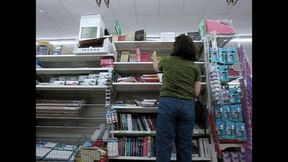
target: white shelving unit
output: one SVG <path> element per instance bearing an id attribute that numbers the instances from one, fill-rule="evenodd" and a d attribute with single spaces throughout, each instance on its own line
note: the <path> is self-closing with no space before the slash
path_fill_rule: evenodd
<path id="1" fill-rule="evenodd" d="M 82 107 L 76 115 L 66 115 L 64 110 L 61 109 L 59 113 L 54 112 L 50 114 L 51 110 L 43 111 L 36 115 L 36 138 L 45 139 L 53 139 L 53 141 L 57 142 L 65 140 L 72 144 L 83 144 L 83 142 L 89 138 L 101 123 L 106 123 L 105 113 L 106 115 L 105 100 L 105 93 L 107 90 L 108 86 L 90 85 L 91 86 L 77 85 L 43 85 L 39 84 L 35 86 L 37 94 L 41 99 L 72 100 L 80 100 L 84 99 L 87 101 Z M 44 82 L 49 80 L 49 77 L 62 76 L 67 76 L 84 75 L 93 74 L 101 72 L 106 72 L 114 68 L 100 68 L 100 59 L 106 57 L 114 57 L 114 54 L 84 54 L 80 55 L 72 54 L 63 55 L 36 55 L 36 59 L 43 64 L 43 68 L 36 68 L 36 75 Z M 51 106 L 61 106 L 59 105 L 48 105 Z"/>
<path id="2" fill-rule="evenodd" d="M 134 54 L 136 48 L 140 48 L 141 51 L 154 51 L 154 50 L 162 56 L 169 55 L 172 51 L 174 42 L 148 41 L 115 41 L 115 45 L 118 55 L 121 54 L 121 51 L 125 50 L 130 51 Z M 129 94 L 133 96 L 135 94 L 139 95 L 142 94 L 149 98 L 150 94 L 157 95 L 160 91 L 162 83 L 158 82 L 122 82 L 115 82 L 111 85 L 116 94 L 125 95 L 125 99 L 129 98 Z M 114 61 L 114 70 L 118 73 L 122 75 L 137 74 L 151 74 L 155 73 L 153 69 L 153 62 L 117 62 L 117 58 L 115 63 Z M 153 114 L 157 113 L 157 107 L 153 107 L 129 106 L 112 105 L 113 109 L 119 113 L 126 114 L 124 113 L 139 114 L 143 113 L 148 114 Z M 110 134 L 121 137 L 150 136 L 155 136 L 157 131 L 138 131 L 116 130 L 111 130 Z M 109 157 L 109 159 L 118 160 L 140 160 L 155 161 L 157 157 L 146 157 L 124 156 L 119 156 L 117 157 Z M 193 133 L 194 137 L 209 137 L 210 130 L 208 128 L 205 135 L 203 129 L 194 128 Z M 201 157 L 193 157 L 193 161 L 211 161 L 213 158 Z M 203 41 L 194 41 L 198 49 L 203 45 Z M 204 68 L 206 63 L 203 61 L 195 62 L 200 65 Z M 205 81 L 201 82 L 202 87 L 205 87 L 206 83 Z M 171 160 L 176 160 L 176 156 L 172 156 Z M 203 75 L 201 77 L 205 79 L 206 75 Z M 120 57 L 118 56 L 118 60 Z"/>

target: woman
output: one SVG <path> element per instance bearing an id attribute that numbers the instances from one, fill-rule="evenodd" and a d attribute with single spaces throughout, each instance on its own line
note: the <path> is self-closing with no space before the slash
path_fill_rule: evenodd
<path id="1" fill-rule="evenodd" d="M 196 56 L 195 46 L 191 38 L 183 34 L 175 38 L 173 53 L 169 56 L 162 58 L 158 64 L 156 56 L 153 54 L 153 67 L 156 72 L 163 71 L 163 84 L 160 91 L 159 105 L 157 115 L 156 149 L 156 162 L 170 162 L 173 140 L 175 143 L 177 152 L 177 162 L 192 162 L 192 135 L 195 121 L 194 106 L 195 108 L 194 98 L 198 98 L 201 87 L 201 72 L 198 64 L 195 64 Z"/>

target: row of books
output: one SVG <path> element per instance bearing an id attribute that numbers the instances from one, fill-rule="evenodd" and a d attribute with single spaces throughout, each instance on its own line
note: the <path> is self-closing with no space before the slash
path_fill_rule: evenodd
<path id="1" fill-rule="evenodd" d="M 144 137 L 126 137 L 118 138 L 118 155 L 121 156 L 137 156 L 144 157 L 146 156 L 151 157 L 156 156 L 156 150 L 155 137 L 150 136 L 146 136 Z"/>
<path id="2" fill-rule="evenodd" d="M 122 137 L 117 139 L 117 143 L 118 151 L 119 152 L 114 155 L 123 156 L 128 156 L 149 157 L 155 157 L 156 155 L 156 142 L 155 137 L 149 136 L 145 136 L 143 137 Z M 209 139 L 207 138 L 197 138 L 199 139 L 194 139 L 192 140 L 193 146 L 192 153 L 192 157 L 196 157 L 211 158 L 212 156 L 210 148 Z M 176 157 L 176 148 L 174 142 L 173 144 L 171 157 Z"/>
<path id="3" fill-rule="evenodd" d="M 140 48 L 136 48 L 136 52 L 134 53 L 130 53 L 130 51 L 125 51 L 125 50 L 121 52 L 120 61 L 121 62 L 151 62 L 152 60 L 152 54 L 149 52 L 141 52 Z M 159 56 L 156 58 L 159 60 L 162 58 Z M 156 54 L 156 51 L 154 51 L 152 52 Z"/>
<path id="4" fill-rule="evenodd" d="M 119 75 L 117 77 L 117 82 L 161 82 L 159 81 L 163 78 L 159 78 L 159 75 L 157 74 L 144 74 L 140 76 L 133 76 L 123 77 Z"/>
<path id="5" fill-rule="evenodd" d="M 136 53 L 130 53 L 130 51 L 122 51 L 120 59 L 120 62 L 147 62 L 152 61 L 151 58 L 151 54 L 146 52 L 142 52 L 141 54 L 140 48 L 136 48 Z"/>
<path id="6" fill-rule="evenodd" d="M 120 113 L 118 118 L 119 120 L 119 121 L 116 126 L 117 130 L 121 130 L 136 131 L 156 131 L 156 114 L 148 114 L 150 115 L 144 114 L 124 114 Z"/>
<path id="7" fill-rule="evenodd" d="M 197 139 L 193 139 L 192 141 L 193 145 L 192 154 L 193 155 L 196 157 L 212 157 L 210 146 L 209 139 L 207 138 L 199 138 Z"/>
<path id="8" fill-rule="evenodd" d="M 116 101 L 115 104 L 111 105 L 114 107 L 112 108 L 127 107 L 154 107 L 158 106 L 159 101 L 158 103 L 157 99 L 150 99 L 138 97 L 135 98 L 137 99 L 127 99 L 123 101 L 121 100 Z"/>

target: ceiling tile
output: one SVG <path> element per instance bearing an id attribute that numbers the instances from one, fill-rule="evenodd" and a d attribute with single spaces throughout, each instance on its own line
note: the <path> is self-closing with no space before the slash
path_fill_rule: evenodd
<path id="1" fill-rule="evenodd" d="M 44 10 L 45 14 L 46 12 L 49 17 L 70 17 L 70 15 L 65 8 L 62 7 L 61 2 L 60 4 L 58 0 L 37 0 L 36 2 L 36 6 L 40 7 L 39 8 L 39 9 Z"/>
<path id="2" fill-rule="evenodd" d="M 196 1 L 186 0 L 184 3 L 184 5 L 182 13 L 184 15 L 201 15 L 205 13 L 206 7 L 210 2 L 212 0 L 204 0 Z"/>
<path id="3" fill-rule="evenodd" d="M 181 15 L 182 10 L 184 6 L 184 0 L 160 0 L 160 4 L 159 8 L 160 12 L 160 15 Z"/>
<path id="4" fill-rule="evenodd" d="M 179 31 L 183 33 L 189 32 L 193 32 L 198 31 L 198 25 L 202 17 L 202 15 L 189 15 L 191 16 L 185 15 L 183 15 L 179 17 L 179 25 L 175 26 L 175 29 L 176 27 L 177 31 Z"/>
<path id="5" fill-rule="evenodd" d="M 52 18 L 52 21 L 57 28 L 60 28 L 58 29 L 64 32 L 64 33 L 70 31 L 68 32 L 73 32 L 77 35 L 79 31 L 79 28 L 80 22 L 77 21 L 73 18 Z"/>
<path id="6" fill-rule="evenodd" d="M 133 16 L 135 15 L 135 11 L 134 2 L 133 0 L 118 0 L 116 1 L 110 1 L 111 5 L 111 8 L 114 14 L 114 15 L 121 16 L 125 16 L 123 15 L 129 16 Z"/>
<path id="7" fill-rule="evenodd" d="M 102 3 L 100 7 L 97 6 L 95 0 L 60 0 L 61 5 L 68 11 L 72 18 L 73 17 L 79 17 L 85 15 L 94 15 L 99 14 L 107 16 L 112 16 L 111 8 L 107 8 L 103 1 L 103 5 Z"/>
<path id="8" fill-rule="evenodd" d="M 158 30 L 158 26 L 157 23 L 158 17 L 156 16 L 137 16 L 136 18 L 138 23 L 137 24 L 138 29 L 143 29 L 145 30 L 147 34 L 153 33 L 155 31 L 153 30 Z"/>
<path id="9" fill-rule="evenodd" d="M 114 17 L 119 20 L 120 26 L 121 26 L 122 34 L 125 34 L 129 32 L 133 32 L 133 31 L 137 30 L 137 26 L 136 17 L 134 16 L 126 17 L 128 16 L 117 16 L 119 17 Z M 113 32 L 111 33 L 115 33 L 115 29 L 114 28 L 115 23 L 113 20 L 113 30 L 112 30 Z"/>
<path id="10" fill-rule="evenodd" d="M 160 31 L 163 32 L 176 32 L 176 26 L 181 25 L 183 24 L 180 24 L 181 20 L 180 21 L 179 16 L 159 16 L 158 21 L 158 26 Z"/>
<path id="11" fill-rule="evenodd" d="M 135 2 L 136 15 L 159 15 L 159 1 L 157 0 L 134 0 Z"/>
<path id="12" fill-rule="evenodd" d="M 59 35 L 61 33 L 58 27 L 54 24 L 50 18 L 48 18 L 44 20 L 41 18 L 36 18 L 36 37 L 39 34 L 48 36 L 53 35 Z"/>

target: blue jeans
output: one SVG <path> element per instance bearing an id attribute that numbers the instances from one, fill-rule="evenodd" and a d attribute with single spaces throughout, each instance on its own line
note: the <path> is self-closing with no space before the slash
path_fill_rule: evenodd
<path id="1" fill-rule="evenodd" d="M 176 151 L 177 157 L 177 162 L 192 162 L 192 135 L 195 122 L 195 112 L 194 114 L 195 105 L 194 100 L 188 100 L 172 97 L 160 97 L 158 110 L 157 115 L 157 120 L 156 143 L 156 162 L 170 162 L 171 158 L 172 146 L 173 141 L 175 142 L 177 153 Z"/>

